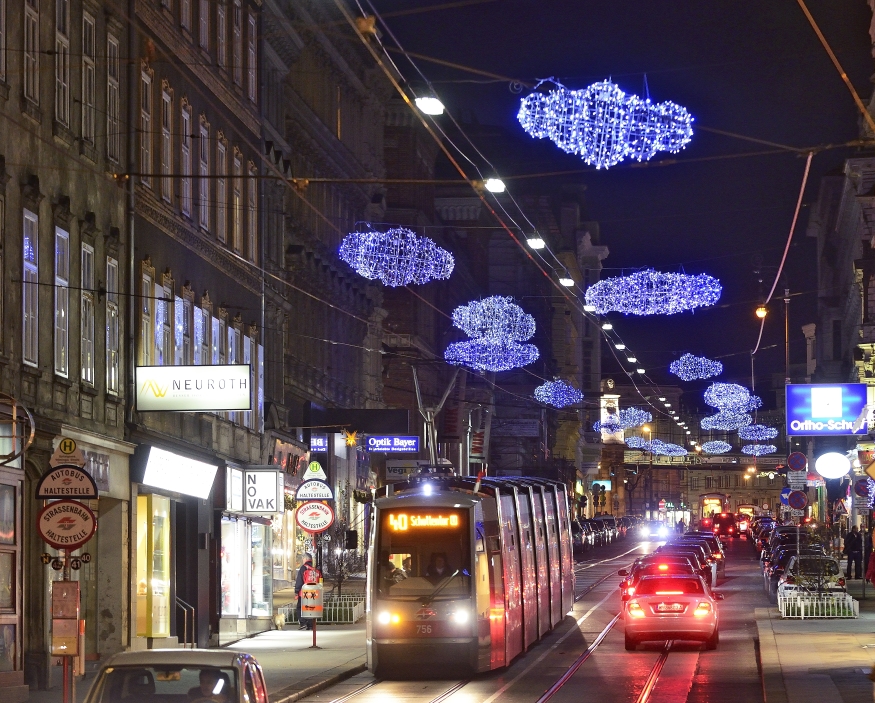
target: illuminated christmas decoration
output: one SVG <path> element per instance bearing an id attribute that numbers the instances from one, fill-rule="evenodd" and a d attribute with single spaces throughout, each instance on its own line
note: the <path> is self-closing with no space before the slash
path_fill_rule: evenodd
<path id="1" fill-rule="evenodd" d="M 615 84 L 609 81 L 598 82 L 582 90 L 570 90 L 554 81 L 556 87 L 548 92 L 535 92 L 522 99 L 518 119 L 525 132 L 536 138 L 548 138 L 564 151 L 580 156 L 586 163 L 599 169 L 608 168 L 626 159 L 648 160 L 661 150 L 677 154 L 692 138 L 692 117 L 686 109 L 672 102 L 657 103 L 624 92 Z"/>
<path id="2" fill-rule="evenodd" d="M 392 228 L 386 232 L 368 231 L 351 233 L 344 238 L 339 250 L 339 257 L 366 279 L 377 279 L 387 286 L 396 287 L 412 283 L 423 284 L 435 279 L 448 279 L 454 268 L 454 257 L 428 237 L 419 237 L 406 228 Z"/>
<path id="3" fill-rule="evenodd" d="M 753 421 L 751 416 L 747 413 L 721 410 L 721 411 L 711 416 L 706 417 L 701 420 L 700 425 L 702 429 L 711 430 L 721 430 L 725 431 L 736 430 L 751 424 Z"/>
<path id="4" fill-rule="evenodd" d="M 581 402 L 583 399 L 583 393 L 572 386 L 560 380 L 554 380 L 545 383 L 535 389 L 534 396 L 539 402 L 561 408 Z"/>
<path id="5" fill-rule="evenodd" d="M 723 289 L 718 280 L 706 274 L 660 273 L 650 268 L 630 275 L 603 279 L 588 288 L 585 293 L 586 303 L 595 307 L 597 314 L 605 314 L 613 311 L 635 315 L 668 315 L 715 304 L 719 299 Z"/>
<path id="6" fill-rule="evenodd" d="M 648 451 L 656 455 L 675 456 L 684 456 L 688 454 L 688 451 L 679 445 L 665 442 L 658 439 L 647 441 L 642 437 L 633 436 L 625 439 L 626 445 L 634 449 L 639 449 L 643 451 Z"/>
<path id="7" fill-rule="evenodd" d="M 754 424 L 740 429 L 738 432 L 739 437 L 744 440 L 755 441 L 761 441 L 773 439 L 778 436 L 778 430 L 772 427 L 756 424 Z"/>
<path id="8" fill-rule="evenodd" d="M 751 398 L 751 395 L 748 389 L 738 384 L 717 382 L 710 385 L 704 393 L 704 402 L 713 407 L 728 411 L 746 408 Z"/>
<path id="9" fill-rule="evenodd" d="M 706 379 L 720 374 L 723 370 L 722 362 L 709 360 L 705 357 L 698 357 L 688 353 L 682 356 L 677 360 L 671 363 L 669 367 L 670 372 L 685 381 L 691 381 L 699 379 Z"/>
<path id="10" fill-rule="evenodd" d="M 626 437 L 625 441 L 626 445 L 634 449 L 641 449 L 645 450 L 649 445 L 648 441 L 642 437 L 636 436 Z"/>
<path id="11" fill-rule="evenodd" d="M 730 451 L 733 447 L 729 443 L 722 441 L 709 441 L 702 444 L 701 447 L 704 452 L 708 454 L 722 454 Z"/>
<path id="12" fill-rule="evenodd" d="M 652 414 L 641 409 L 633 407 L 621 410 L 617 413 L 610 414 L 606 420 L 602 421 L 597 421 L 593 426 L 593 431 L 597 432 L 602 431 L 612 434 L 627 429 L 631 429 L 652 421 Z"/>
<path id="13" fill-rule="evenodd" d="M 509 297 L 494 296 L 481 300 L 475 301 L 456 308 L 452 315 L 453 324 L 471 337 L 497 342 L 509 341 L 520 342 L 530 339 L 534 335 L 536 327 L 535 320 Z"/>
<path id="14" fill-rule="evenodd" d="M 741 448 L 741 452 L 753 456 L 761 456 L 774 453 L 778 451 L 776 445 L 766 444 L 748 444 L 750 445 L 745 445 Z"/>
<path id="15" fill-rule="evenodd" d="M 530 344 L 519 344 L 511 341 L 501 342 L 495 342 L 484 339 L 474 339 L 450 344 L 443 355 L 448 364 L 463 365 L 479 371 L 505 371 L 524 366 L 534 362 L 539 358 L 539 353 L 536 347 Z"/>

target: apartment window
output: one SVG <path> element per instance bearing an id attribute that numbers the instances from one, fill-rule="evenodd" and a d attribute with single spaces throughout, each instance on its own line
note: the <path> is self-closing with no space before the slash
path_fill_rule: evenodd
<path id="1" fill-rule="evenodd" d="M 181 302 L 181 334 L 182 364 L 193 364 L 192 332 L 193 318 L 193 305 L 191 300 L 187 298 L 183 298 Z"/>
<path id="2" fill-rule="evenodd" d="M 40 49 L 39 26 L 39 0 L 26 0 L 24 16 L 24 68 L 23 85 L 24 97 L 34 103 L 39 105 L 39 63 Z"/>
<path id="3" fill-rule="evenodd" d="M 183 106 L 182 113 L 181 148 L 181 166 L 182 180 L 181 208 L 183 213 L 188 216 L 191 216 L 192 183 L 191 132 L 191 114 L 189 106 Z"/>
<path id="4" fill-rule="evenodd" d="M 70 59 L 69 36 L 69 0 L 56 0 L 55 66 L 55 118 L 61 124 L 68 127 L 70 120 Z"/>
<path id="5" fill-rule="evenodd" d="M 38 308 L 39 288 L 38 255 L 37 251 L 38 243 L 38 215 L 28 210 L 24 210 L 23 215 L 23 286 L 22 291 L 23 309 L 23 333 L 22 356 L 24 363 L 33 366 L 38 366 Z"/>
<path id="6" fill-rule="evenodd" d="M 174 321 L 174 311 L 172 290 L 169 286 L 156 283 L 154 293 L 156 300 L 154 338 L 155 350 L 154 361 L 155 365 L 173 365 L 174 357 L 173 353 L 174 345 L 173 325 Z"/>
<path id="7" fill-rule="evenodd" d="M 193 353 L 194 355 L 193 364 L 211 364 L 210 346 L 211 318 L 208 309 L 195 307 L 194 310 L 194 338 Z"/>
<path id="8" fill-rule="evenodd" d="M 180 23 L 183 28 L 189 32 L 191 32 L 192 22 L 192 4 L 191 0 L 181 0 L 180 7 Z"/>
<path id="9" fill-rule="evenodd" d="M 120 65 L 119 58 L 119 42 L 113 35 L 107 35 L 107 90 L 106 119 L 107 141 L 107 157 L 110 161 L 118 162 L 120 158 L 120 117 L 119 84 Z"/>
<path id="10" fill-rule="evenodd" d="M 183 303 L 183 299 L 177 296 L 174 300 L 173 342 L 174 359 L 173 364 L 179 365 L 186 364 L 184 350 L 184 331 L 185 325 Z"/>
<path id="11" fill-rule="evenodd" d="M 248 19 L 248 61 L 247 65 L 248 83 L 248 96 L 251 102 L 257 102 L 257 73 L 256 36 L 256 16 L 250 15 Z"/>
<path id="12" fill-rule="evenodd" d="M 83 244 L 81 254 L 81 347 L 80 351 L 81 361 L 81 378 L 83 382 L 93 385 L 95 381 L 95 306 L 94 283 L 94 248 L 87 244 Z"/>
<path id="13" fill-rule="evenodd" d="M 0 0 L 0 80 L 6 81 L 7 77 L 7 61 L 6 57 L 7 37 L 6 8 L 7 4 L 6 0 Z"/>
<path id="14" fill-rule="evenodd" d="M 216 336 L 215 334 L 214 344 L 217 351 L 216 364 L 226 364 L 227 338 L 227 321 L 221 317 L 218 322 L 218 328 Z"/>
<path id="15" fill-rule="evenodd" d="M 86 12 L 83 16 L 83 27 L 82 36 L 83 44 L 82 67 L 82 139 L 92 146 L 95 142 L 96 123 L 95 112 L 96 69 L 95 19 Z"/>
<path id="16" fill-rule="evenodd" d="M 242 72 L 243 68 L 242 45 L 242 8 L 240 0 L 234 0 L 232 11 L 233 12 L 232 25 L 233 42 L 232 49 L 233 54 L 232 58 L 233 62 L 233 80 L 235 84 L 242 86 Z"/>
<path id="17" fill-rule="evenodd" d="M 253 165 L 249 171 L 249 179 L 247 185 L 247 248 L 247 257 L 253 262 L 257 261 L 257 177 L 256 179 L 257 172 Z"/>
<path id="18" fill-rule="evenodd" d="M 54 281 L 55 315 L 54 328 L 55 332 L 54 343 L 54 369 L 56 374 L 64 377 L 68 377 L 69 367 L 69 342 L 68 338 L 69 330 L 69 274 L 70 266 L 69 233 L 57 226 L 55 232 L 55 277 Z"/>
<path id="19" fill-rule="evenodd" d="M 172 184 L 172 135 L 171 131 L 172 119 L 172 97 L 168 89 L 164 89 L 162 93 L 161 118 L 161 162 L 162 184 L 162 197 L 166 202 L 171 202 Z"/>
<path id="20" fill-rule="evenodd" d="M 233 327 L 227 328 L 227 350 L 226 363 L 230 365 L 240 363 L 239 346 L 240 331 Z M 236 423 L 238 419 L 238 413 L 235 411 L 228 411 L 227 418 L 231 423 Z"/>
<path id="21" fill-rule="evenodd" d="M 120 386 L 120 321 L 119 290 L 119 265 L 117 260 L 111 257 L 107 257 L 106 265 L 106 387 L 108 392 L 118 394 Z"/>
<path id="22" fill-rule="evenodd" d="M 144 185 L 151 187 L 151 181 L 150 177 L 152 160 L 152 135 L 151 128 L 152 106 L 152 78 L 150 73 L 143 71 L 141 75 L 141 103 L 140 136 L 141 152 L 140 156 L 141 180 Z"/>
<path id="23" fill-rule="evenodd" d="M 233 247 L 236 252 L 241 253 L 242 249 L 242 221 L 243 213 L 241 188 L 242 172 L 241 160 L 239 154 L 235 153 L 233 164 L 232 203 L 231 202 L 232 216 L 232 241 Z"/>
<path id="24" fill-rule="evenodd" d="M 211 318 L 210 353 L 210 363 L 215 365 L 220 363 L 220 358 L 223 362 L 224 357 L 223 345 L 220 341 L 222 338 L 223 322 L 216 318 Z"/>
<path id="25" fill-rule="evenodd" d="M 217 40 L 217 47 L 216 56 L 218 65 L 222 68 L 227 68 L 227 26 L 226 7 L 224 1 L 220 0 L 217 4 L 217 26 L 216 30 Z"/>
<path id="26" fill-rule="evenodd" d="M 218 240 L 224 243 L 227 239 L 227 149 L 220 135 L 217 145 L 217 159 L 216 168 L 217 172 L 216 187 L 216 232 Z"/>
<path id="27" fill-rule="evenodd" d="M 209 152 L 210 148 L 209 131 L 209 126 L 202 122 L 200 126 L 199 165 L 199 222 L 201 227 L 205 230 L 209 231 L 209 213 L 210 203 L 209 198 L 210 194 L 209 165 Z"/>
<path id="28" fill-rule="evenodd" d="M 209 21 L 210 5 L 209 0 L 199 0 L 199 46 L 205 50 L 209 50 Z"/>
<path id="29" fill-rule="evenodd" d="M 141 316 L 140 335 L 140 357 L 141 365 L 152 365 L 154 360 L 153 321 L 157 306 L 154 296 L 153 279 L 152 275 L 144 272 L 141 279 L 141 305 L 140 312 Z"/>

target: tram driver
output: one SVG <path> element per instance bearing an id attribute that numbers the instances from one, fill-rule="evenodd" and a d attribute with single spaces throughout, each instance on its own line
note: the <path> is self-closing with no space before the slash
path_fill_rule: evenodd
<path id="1" fill-rule="evenodd" d="M 447 561 L 447 557 L 445 552 L 433 552 L 431 556 L 430 561 L 425 573 L 425 577 L 431 582 L 436 584 L 453 573 Z"/>

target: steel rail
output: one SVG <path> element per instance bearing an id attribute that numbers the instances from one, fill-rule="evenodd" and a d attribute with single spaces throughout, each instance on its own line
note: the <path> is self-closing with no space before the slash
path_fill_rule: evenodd
<path id="1" fill-rule="evenodd" d="M 671 651 L 673 642 L 670 640 L 666 642 L 662 652 L 652 668 L 643 688 L 637 699 L 636 703 L 647 703 L 657 683 L 660 674 Z"/>

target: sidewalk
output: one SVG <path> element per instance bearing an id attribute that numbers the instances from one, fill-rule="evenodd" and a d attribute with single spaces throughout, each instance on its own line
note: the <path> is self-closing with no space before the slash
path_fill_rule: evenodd
<path id="1" fill-rule="evenodd" d="M 813 619 L 807 620 L 781 619 L 776 607 L 756 609 L 755 614 L 759 640 L 765 703 L 857 703 L 873 701 L 873 683 L 867 677 L 875 661 L 875 587 L 866 583 L 866 598 L 862 599 L 862 581 L 849 581 L 848 592 L 860 602 L 860 613 L 858 619 Z"/>
<path id="2" fill-rule="evenodd" d="M 291 703 L 361 672 L 366 669 L 365 638 L 365 623 L 352 625 L 335 625 L 317 626 L 317 649 L 312 649 L 313 632 L 297 630 L 297 626 L 288 625 L 284 630 L 264 632 L 222 648 L 252 654 L 262 666 L 268 688 L 270 703 Z M 53 688 L 47 691 L 31 691 L 27 703 L 61 703 L 60 674 L 58 669 Z M 96 666 L 84 678 L 76 681 L 76 703 L 82 703 L 96 673 Z"/>

